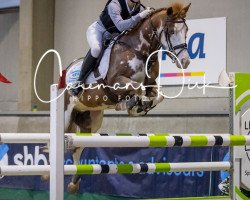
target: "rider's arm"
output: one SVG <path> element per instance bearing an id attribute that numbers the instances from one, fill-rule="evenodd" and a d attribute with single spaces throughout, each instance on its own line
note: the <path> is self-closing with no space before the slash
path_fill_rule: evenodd
<path id="1" fill-rule="evenodd" d="M 141 4 L 140 7 L 140 12 L 144 11 L 146 8 L 145 6 Z"/>
<path id="2" fill-rule="evenodd" d="M 131 28 L 135 26 L 141 19 L 142 18 L 138 15 L 132 16 L 131 18 L 124 20 L 123 19 L 121 16 L 121 9 L 120 4 L 114 1 L 112 1 L 108 6 L 108 11 L 111 18 L 117 29 L 122 32 Z"/>

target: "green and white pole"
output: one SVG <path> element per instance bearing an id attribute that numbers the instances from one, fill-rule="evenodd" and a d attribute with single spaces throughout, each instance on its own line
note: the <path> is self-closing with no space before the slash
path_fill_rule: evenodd
<path id="1" fill-rule="evenodd" d="M 181 135 L 171 136 L 114 136 L 100 137 L 90 136 L 80 135 L 82 136 L 77 135 L 67 136 L 68 146 L 71 147 L 192 147 L 225 146 L 241 146 L 250 145 L 250 136 L 236 135 L 215 136 L 206 134 L 208 135 L 199 135 L 185 136 Z"/>
<path id="2" fill-rule="evenodd" d="M 188 163 L 156 163 L 134 164 L 117 164 L 101 165 L 97 164 L 81 165 L 64 165 L 64 175 L 72 175 L 79 174 L 77 175 L 96 174 L 127 174 L 150 173 L 176 172 L 202 171 L 229 171 L 231 168 L 231 162 L 190 162 Z M 24 166 L 18 166 L 12 165 L 14 166 L 0 166 L 0 176 L 26 176 L 43 175 L 47 175 L 50 173 L 51 167 L 50 165 Z"/>

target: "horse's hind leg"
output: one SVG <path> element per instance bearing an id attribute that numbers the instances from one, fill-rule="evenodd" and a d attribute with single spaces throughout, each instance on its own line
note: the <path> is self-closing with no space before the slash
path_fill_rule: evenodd
<path id="1" fill-rule="evenodd" d="M 73 121 L 72 122 L 72 117 L 73 111 L 75 104 L 72 97 L 71 99 L 68 94 L 69 93 L 65 93 L 64 95 L 65 100 L 64 111 L 65 120 L 64 125 L 65 128 L 64 129 L 65 133 L 68 133 L 75 132 L 76 128 Z M 45 153 L 49 153 L 50 149 L 50 145 L 49 143 L 42 147 L 39 149 Z M 41 178 L 44 181 L 48 181 L 49 179 L 49 175 L 42 175 Z M 50 160 L 50 155 L 49 158 Z"/>
<path id="2" fill-rule="evenodd" d="M 76 193 L 79 189 L 80 178 L 82 178 L 78 175 L 73 175 L 71 182 L 68 185 L 68 192 L 72 194 Z M 82 153 L 84 149 L 85 148 L 75 148 L 73 154 L 73 162 L 74 160 L 73 164 L 76 165 L 80 164 L 80 158 Z"/>
<path id="3" fill-rule="evenodd" d="M 71 133 L 76 133 L 77 131 L 82 132 L 89 132 L 92 130 L 89 128 L 85 128 L 89 126 L 90 126 L 90 113 L 89 111 L 83 112 L 78 111 L 74 109 L 72 110 L 70 121 L 68 125 L 68 132 Z M 68 185 L 68 192 L 72 194 L 76 193 L 79 189 L 80 177 L 79 175 L 73 175 L 71 182 Z M 72 158 L 73 156 L 73 164 L 76 165 L 80 164 L 80 159 L 82 152 L 84 148 L 74 148 Z"/>
<path id="4" fill-rule="evenodd" d="M 94 111 L 78 112 L 74 110 L 72 115 L 72 119 L 76 125 L 80 128 L 80 132 L 83 133 L 93 133 L 98 131 L 98 130 L 101 126 L 103 118 L 103 111 Z M 75 193 L 79 190 L 80 176 L 81 175 L 75 175 L 72 177 L 72 181 L 68 184 L 68 191 L 71 193 Z M 79 147 L 81 148 L 75 148 L 73 154 L 73 160 L 75 165 L 80 164 L 81 164 L 80 159 L 82 153 L 84 149 L 85 148 Z"/>

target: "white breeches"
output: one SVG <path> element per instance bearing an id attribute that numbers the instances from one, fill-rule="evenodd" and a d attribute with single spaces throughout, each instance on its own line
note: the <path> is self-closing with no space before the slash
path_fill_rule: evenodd
<path id="1" fill-rule="evenodd" d="M 94 22 L 94 23 L 90 25 L 86 32 L 87 38 L 88 43 L 91 49 L 91 55 L 96 58 L 99 56 L 102 48 L 103 42 L 103 37 L 105 38 L 110 37 L 111 34 L 107 32 L 105 28 L 97 22 Z"/>

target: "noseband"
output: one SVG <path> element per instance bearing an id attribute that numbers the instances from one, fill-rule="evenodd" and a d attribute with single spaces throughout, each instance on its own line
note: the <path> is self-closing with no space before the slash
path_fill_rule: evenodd
<path id="1" fill-rule="evenodd" d="M 157 34 L 157 30 L 155 26 L 154 26 L 152 22 L 151 17 L 150 18 L 150 23 L 153 30 L 153 37 L 155 37 L 156 36 L 159 43 L 161 43 L 161 40 L 160 42 L 163 32 L 165 35 L 169 51 L 173 53 L 175 55 L 174 57 L 171 53 L 167 53 L 167 55 L 171 58 L 173 63 L 177 62 L 175 56 L 178 57 L 182 51 L 186 50 L 187 48 L 187 44 L 185 43 L 179 44 L 175 46 L 173 46 L 171 41 L 170 39 L 171 35 L 169 29 L 168 23 L 174 23 L 172 24 L 178 23 L 182 23 L 186 26 L 187 26 L 186 21 L 183 17 L 181 20 L 175 20 L 167 19 L 165 22 L 165 27 L 164 25 L 162 32 L 161 30 L 159 37 Z M 178 54 L 177 52 L 176 54 L 176 50 L 179 50 Z"/>

